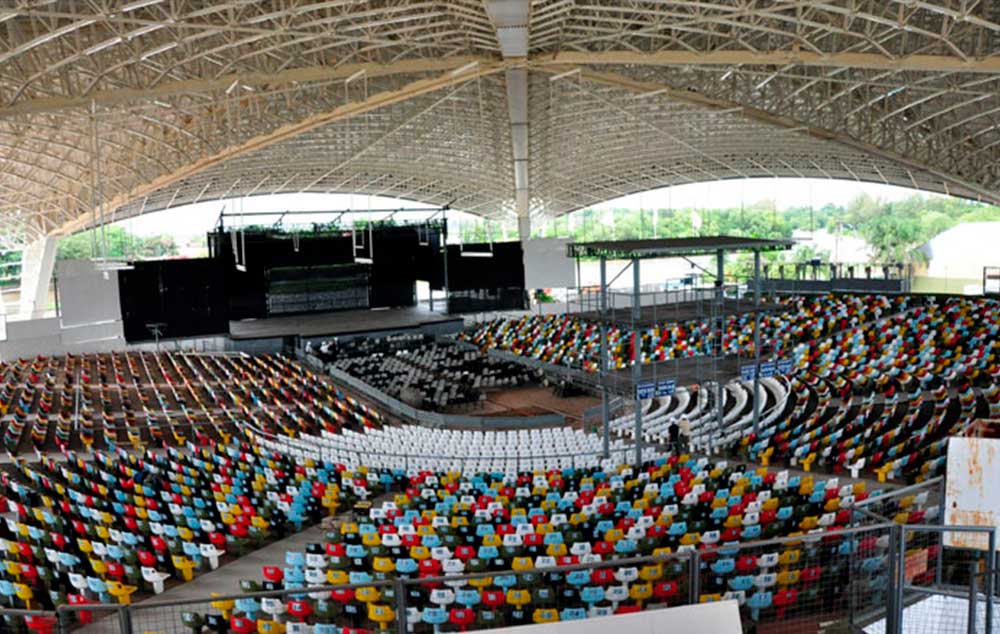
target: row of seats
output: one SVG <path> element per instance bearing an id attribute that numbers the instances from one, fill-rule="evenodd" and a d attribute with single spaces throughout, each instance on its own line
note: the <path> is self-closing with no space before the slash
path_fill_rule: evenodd
<path id="1" fill-rule="evenodd" d="M 519 318 L 500 318 L 475 325 L 461 335 L 462 339 L 478 346 L 483 350 L 496 349 L 554 364 L 580 368 L 597 372 L 600 353 L 600 327 L 598 323 L 566 315 L 526 315 Z M 787 297 L 779 299 L 761 319 L 761 337 L 777 355 L 784 354 L 800 342 L 823 338 L 835 332 L 874 321 L 885 315 L 903 311 L 922 300 L 905 297 L 827 295 L 820 297 Z M 643 364 L 704 355 L 709 352 L 712 330 L 706 321 L 688 321 L 681 323 L 663 323 L 640 329 L 635 333 L 628 327 L 613 324 L 608 330 L 610 367 L 617 369 L 628 367 L 634 357 L 632 349 L 633 334 L 639 334 L 639 358 Z M 744 314 L 727 316 L 722 338 L 724 354 L 753 357 L 752 314 Z"/>
<path id="2" fill-rule="evenodd" d="M 347 342 L 325 341 L 311 351 L 321 360 L 358 378 L 381 391 L 423 409 L 441 411 L 461 405 L 477 405 L 485 400 L 485 390 L 518 387 L 535 381 L 533 372 L 520 365 L 495 359 L 473 350 L 462 349 L 451 343 L 438 343 L 431 336 L 409 334 L 376 338 L 358 337 Z"/>

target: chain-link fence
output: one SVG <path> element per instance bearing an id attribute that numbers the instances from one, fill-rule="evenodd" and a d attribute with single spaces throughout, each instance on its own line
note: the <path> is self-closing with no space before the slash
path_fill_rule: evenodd
<path id="1" fill-rule="evenodd" d="M 616 552 L 573 552 L 575 566 L 528 545 L 478 554 L 455 567 L 422 565 L 380 572 L 374 561 L 347 561 L 338 575 L 350 584 L 307 587 L 294 568 L 273 568 L 270 581 L 243 581 L 241 594 L 116 605 L 94 604 L 63 605 L 51 612 L 0 609 L 3 633 L 153 634 L 366 634 L 370 633 L 425 634 L 554 622 L 733 599 L 739 606 L 745 632 L 778 634 L 858 632 L 901 634 L 998 632 L 991 597 L 995 596 L 994 536 L 991 528 L 947 527 L 885 521 L 836 530 L 817 528 L 787 537 L 739 544 L 681 545 L 676 553 L 664 548 L 641 549 L 637 558 Z"/>

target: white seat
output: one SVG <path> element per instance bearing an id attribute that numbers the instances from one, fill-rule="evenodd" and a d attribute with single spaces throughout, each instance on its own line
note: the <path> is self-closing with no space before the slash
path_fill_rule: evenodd
<path id="1" fill-rule="evenodd" d="M 151 584 L 155 594 L 161 594 L 164 590 L 164 581 L 171 576 L 169 573 L 162 572 L 150 567 L 142 567 L 141 572 L 143 580 Z"/>

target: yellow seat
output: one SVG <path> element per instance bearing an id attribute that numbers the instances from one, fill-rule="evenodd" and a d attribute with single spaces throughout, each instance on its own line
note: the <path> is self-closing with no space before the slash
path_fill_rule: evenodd
<path id="1" fill-rule="evenodd" d="M 644 581 L 656 581 L 663 577 L 664 572 L 664 568 L 662 564 L 653 564 L 651 565 L 646 565 L 641 567 L 639 573 L 639 578 Z"/>
<path id="2" fill-rule="evenodd" d="M 344 570 L 331 569 L 327 571 L 327 582 L 331 585 L 343 585 L 349 583 L 349 573 Z"/>
<path id="3" fill-rule="evenodd" d="M 502 547 L 502 537 L 498 534 L 492 533 L 483 536 L 482 541 L 482 546 L 491 547 Z"/>
<path id="4" fill-rule="evenodd" d="M 391 573 L 395 571 L 395 565 L 392 559 L 387 557 L 374 557 L 372 564 L 374 570 L 379 573 Z"/>
<path id="5" fill-rule="evenodd" d="M 231 599 L 219 599 L 211 602 L 211 606 L 222 614 L 223 618 L 227 620 L 231 618 L 233 610 L 235 606 L 235 600 Z M 213 597 L 218 596 L 218 593 L 213 592 L 209 595 Z"/>
<path id="6" fill-rule="evenodd" d="M 119 604 L 126 605 L 131 603 L 130 597 L 137 590 L 137 586 L 126 585 L 117 581 L 108 581 L 106 585 L 109 593 L 118 600 Z"/>
<path id="7" fill-rule="evenodd" d="M 77 538 L 79 550 L 85 554 L 90 555 L 93 551 L 93 547 L 90 541 L 82 538 Z"/>
<path id="8" fill-rule="evenodd" d="M 700 534 L 695 532 L 695 533 L 690 532 L 683 535 L 680 540 L 680 545 L 691 546 L 696 545 L 700 543 Z"/>
<path id="9" fill-rule="evenodd" d="M 625 535 L 623 530 L 617 528 L 613 528 L 606 531 L 604 537 L 605 541 L 615 543 L 623 539 Z"/>
<path id="10" fill-rule="evenodd" d="M 367 547 L 376 547 L 381 546 L 381 539 L 380 535 L 376 532 L 369 533 L 362 534 L 362 544 Z"/>
<path id="11" fill-rule="evenodd" d="M 382 604 L 368 603 L 368 619 L 378 625 L 380 631 L 387 631 L 392 623 L 395 619 L 395 614 L 392 608 L 387 605 Z"/>
<path id="12" fill-rule="evenodd" d="M 792 549 L 782 552 L 779 556 L 779 565 L 784 566 L 789 566 L 797 564 L 799 562 L 801 553 L 798 549 Z"/>
<path id="13" fill-rule="evenodd" d="M 426 547 L 421 545 L 411 547 L 409 553 L 411 558 L 417 561 L 425 560 L 430 558 L 431 556 L 430 550 Z"/>
<path id="14" fill-rule="evenodd" d="M 528 571 L 534 569 L 533 559 L 529 557 L 514 557 L 511 563 L 512 570 L 519 572 Z"/>
<path id="15" fill-rule="evenodd" d="M 493 585 L 493 577 L 482 577 L 480 578 L 472 578 L 467 581 L 469 585 L 481 591 Z"/>
<path id="16" fill-rule="evenodd" d="M 799 528 L 804 531 L 815 530 L 818 526 L 818 518 L 815 516 L 806 516 L 799 524 Z"/>
<path id="17" fill-rule="evenodd" d="M 653 555 L 659 557 L 664 557 L 672 554 L 672 547 L 658 547 L 653 550 Z"/>
<path id="18" fill-rule="evenodd" d="M 107 571 L 107 566 L 105 562 L 101 560 L 97 559 L 89 559 L 89 562 L 94 573 L 98 576 L 103 579 Z"/>
<path id="19" fill-rule="evenodd" d="M 357 523 L 353 522 L 343 522 L 340 527 L 340 531 L 341 535 L 349 535 L 356 534 L 359 532 Z"/>
<path id="20" fill-rule="evenodd" d="M 546 549 L 546 555 L 553 557 L 562 557 L 567 555 L 568 551 L 566 545 L 563 543 L 557 543 L 553 544 L 549 544 Z"/>
<path id="21" fill-rule="evenodd" d="M 17 598 L 25 602 L 26 609 L 31 610 L 31 602 L 33 599 L 33 591 L 30 586 L 20 583 L 14 583 L 15 594 Z"/>
<path id="22" fill-rule="evenodd" d="M 356 593 L 355 595 L 357 600 L 366 603 L 373 603 L 381 599 L 382 595 L 381 590 L 374 586 L 364 586 L 356 589 Z"/>
<path id="23" fill-rule="evenodd" d="M 559 613 L 555 608 L 536 608 L 532 614 L 532 619 L 533 623 L 538 624 L 557 622 L 560 620 Z"/>
<path id="24" fill-rule="evenodd" d="M 778 573 L 777 580 L 778 585 L 786 586 L 798 584 L 800 577 L 800 570 L 789 570 Z"/>
<path id="25" fill-rule="evenodd" d="M 531 603 L 532 600 L 530 591 L 523 589 L 510 588 L 506 594 L 506 603 L 518 610 Z"/>
<path id="26" fill-rule="evenodd" d="M 193 570 L 195 566 L 193 561 L 185 557 L 178 555 L 172 555 L 172 562 L 174 566 L 181 574 L 184 581 L 190 581 L 193 577 Z"/>
<path id="27" fill-rule="evenodd" d="M 257 630 L 258 634 L 285 634 L 286 628 L 285 624 L 270 620 L 257 620 Z"/>
<path id="28" fill-rule="evenodd" d="M 705 603 L 716 602 L 721 601 L 721 593 L 712 593 L 710 594 L 701 594 L 699 600 L 700 603 Z"/>
<path id="29" fill-rule="evenodd" d="M 645 601 L 651 598 L 653 594 L 653 587 L 652 582 L 646 581 L 642 583 L 633 583 L 629 589 L 629 596 L 631 600 L 635 601 L 641 605 Z"/>

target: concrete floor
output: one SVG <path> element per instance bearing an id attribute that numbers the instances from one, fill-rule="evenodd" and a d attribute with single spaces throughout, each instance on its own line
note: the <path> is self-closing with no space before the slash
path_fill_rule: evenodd
<path id="1" fill-rule="evenodd" d="M 285 551 L 303 551 L 308 543 L 323 543 L 325 529 L 315 526 L 220 566 L 217 570 L 197 576 L 190 582 L 177 585 L 156 596 L 135 604 L 132 613 L 132 633 L 137 634 L 189 634 L 190 630 L 182 625 L 181 615 L 185 612 L 216 613 L 209 602 L 202 600 L 214 593 L 224 596 L 240 595 L 240 579 L 252 579 L 260 582 L 263 578 L 262 568 L 266 565 L 284 565 Z M 94 622 L 75 631 L 79 634 L 124 634 L 116 613 L 107 613 L 102 619 L 100 613 L 94 613 Z M 174 602 L 190 601 L 186 604 L 156 607 L 165 602 Z"/>

